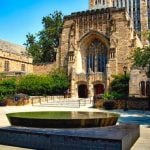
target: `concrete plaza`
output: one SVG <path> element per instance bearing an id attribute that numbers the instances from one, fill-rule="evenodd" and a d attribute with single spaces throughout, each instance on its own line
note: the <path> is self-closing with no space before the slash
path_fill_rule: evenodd
<path id="1" fill-rule="evenodd" d="M 0 107 L 0 125 L 1 129 L 3 127 L 10 126 L 9 122 L 6 116 L 7 113 L 16 112 L 36 111 L 68 111 L 82 111 L 102 111 L 97 109 L 91 108 L 88 107 L 91 105 L 87 105 L 79 108 L 74 108 L 56 107 L 51 107 L 44 105 L 38 105 L 34 106 L 28 105 L 26 106 L 12 106 Z M 150 150 L 150 126 L 141 126 L 140 129 L 140 137 L 134 145 L 131 150 Z M 10 146 L 0 145 L 0 150 L 27 150 L 24 148 L 12 147 Z"/>

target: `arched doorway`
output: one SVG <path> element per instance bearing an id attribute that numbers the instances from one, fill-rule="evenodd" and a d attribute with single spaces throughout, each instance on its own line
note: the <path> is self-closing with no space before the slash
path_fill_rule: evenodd
<path id="1" fill-rule="evenodd" d="M 94 95 L 103 94 L 104 92 L 104 85 L 102 84 L 95 84 L 94 87 Z"/>
<path id="2" fill-rule="evenodd" d="M 87 98 L 88 96 L 88 92 L 87 85 L 85 84 L 81 84 L 79 85 L 78 86 L 78 97 L 81 98 Z"/>

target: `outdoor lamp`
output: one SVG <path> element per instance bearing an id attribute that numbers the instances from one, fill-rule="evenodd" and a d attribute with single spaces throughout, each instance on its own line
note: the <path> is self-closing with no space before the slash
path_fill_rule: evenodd
<path id="1" fill-rule="evenodd" d="M 127 99 L 125 97 L 125 102 L 124 111 L 127 111 L 128 110 L 127 105 Z M 123 69 L 125 77 L 126 79 L 127 66 L 123 66 Z"/>
<path id="2" fill-rule="evenodd" d="M 128 66 L 124 66 L 123 69 L 125 75 L 126 77 L 127 67 Z"/>

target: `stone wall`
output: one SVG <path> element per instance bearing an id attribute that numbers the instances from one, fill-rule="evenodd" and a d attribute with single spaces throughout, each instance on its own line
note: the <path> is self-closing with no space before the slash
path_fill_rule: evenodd
<path id="1" fill-rule="evenodd" d="M 141 69 L 135 69 L 131 70 L 130 74 L 129 89 L 129 95 L 132 96 L 139 97 L 143 96 L 141 94 L 141 86 L 140 88 L 141 81 L 145 81 L 145 82 L 150 80 L 150 79 L 148 79 L 146 74 L 145 69 L 144 71 L 141 67 Z"/>
<path id="2" fill-rule="evenodd" d="M 45 64 L 33 65 L 33 73 L 36 74 L 47 74 L 56 69 L 57 68 L 57 64 L 56 63 L 53 63 L 49 64 Z"/>
<path id="3" fill-rule="evenodd" d="M 149 110 L 150 108 L 150 100 L 145 98 L 138 98 L 134 99 L 131 99 L 127 100 L 127 107 L 128 109 L 143 110 Z M 125 100 L 115 100 L 116 104 L 115 109 L 124 109 L 125 107 Z M 94 106 L 94 107 L 99 108 L 103 108 L 103 103 L 107 100 L 96 100 Z"/>

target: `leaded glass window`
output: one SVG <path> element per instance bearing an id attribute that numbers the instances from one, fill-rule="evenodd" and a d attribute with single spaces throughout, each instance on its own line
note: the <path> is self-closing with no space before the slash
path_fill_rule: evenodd
<path id="1" fill-rule="evenodd" d="M 105 72 L 106 68 L 107 60 L 107 48 L 103 43 L 96 39 L 97 40 L 92 41 L 90 45 L 88 47 L 86 53 L 87 54 L 86 57 L 86 71 L 88 72 L 89 69 L 94 72 Z"/>

